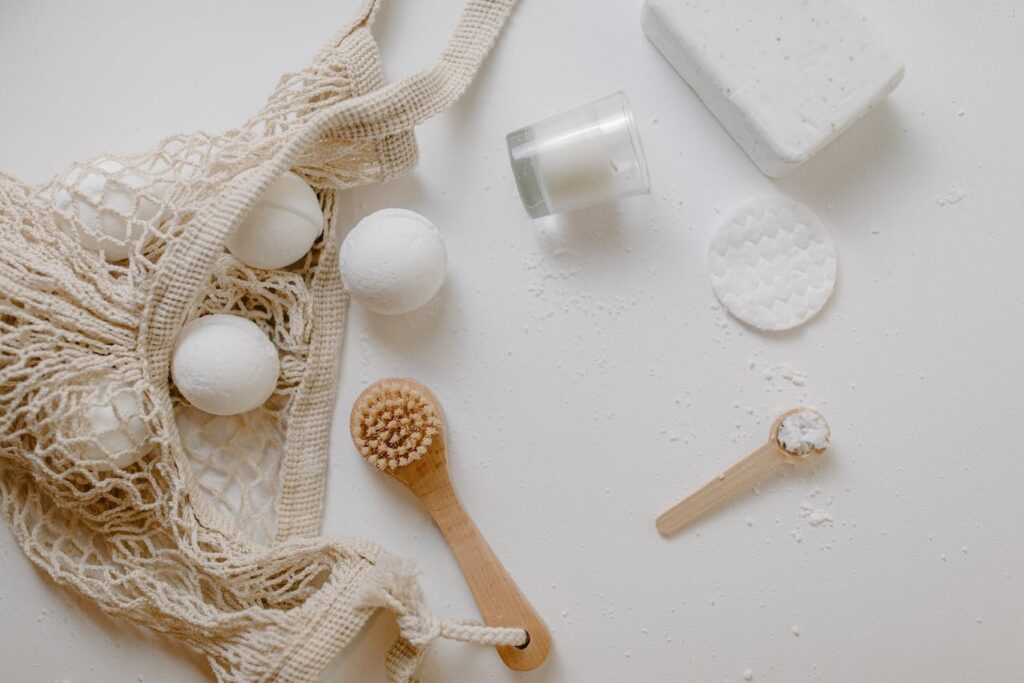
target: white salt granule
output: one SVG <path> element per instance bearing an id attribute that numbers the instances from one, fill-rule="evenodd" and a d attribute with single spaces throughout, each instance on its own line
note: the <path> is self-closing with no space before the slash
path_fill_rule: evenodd
<path id="1" fill-rule="evenodd" d="M 808 515 L 807 519 L 809 525 L 816 527 L 833 523 L 834 519 L 832 515 L 822 510 L 816 510 Z"/>
<path id="2" fill-rule="evenodd" d="M 796 455 L 806 455 L 816 450 L 822 450 L 828 446 L 830 435 L 829 427 L 824 417 L 815 411 L 809 410 L 804 410 L 793 413 L 782 420 L 778 432 L 778 442 L 787 451 Z"/>

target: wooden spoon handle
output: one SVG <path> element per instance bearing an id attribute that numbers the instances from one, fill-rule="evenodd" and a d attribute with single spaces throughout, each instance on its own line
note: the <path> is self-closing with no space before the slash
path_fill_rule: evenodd
<path id="1" fill-rule="evenodd" d="M 496 649 L 507 666 L 514 670 L 525 671 L 538 667 L 547 658 L 551 645 L 550 632 L 493 552 L 466 511 L 453 488 L 447 486 L 436 488 L 423 498 L 426 507 L 450 546 L 468 583 L 485 623 L 490 626 L 525 628 L 529 635 L 529 642 L 521 647 L 500 646 Z"/>
<path id="2" fill-rule="evenodd" d="M 656 525 L 659 531 L 666 536 L 675 533 L 738 492 L 748 488 L 785 460 L 785 456 L 775 444 L 769 442 L 727 470 L 721 475 L 665 512 L 657 518 Z"/>

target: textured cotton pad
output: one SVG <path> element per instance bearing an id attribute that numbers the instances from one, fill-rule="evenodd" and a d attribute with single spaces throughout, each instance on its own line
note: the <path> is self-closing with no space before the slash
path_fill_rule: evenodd
<path id="1" fill-rule="evenodd" d="M 767 197 L 750 200 L 733 211 L 719 227 L 711 241 L 709 260 L 712 284 L 716 295 L 733 316 L 761 330 L 774 331 L 789 329 L 804 323 L 822 309 L 834 290 L 837 270 L 836 250 L 831 237 L 816 215 L 805 206 L 785 198 Z"/>

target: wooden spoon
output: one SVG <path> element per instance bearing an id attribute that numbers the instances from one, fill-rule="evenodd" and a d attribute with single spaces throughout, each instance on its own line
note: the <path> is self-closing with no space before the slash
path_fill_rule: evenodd
<path id="1" fill-rule="evenodd" d="M 550 631 L 503 567 L 466 511 L 453 486 L 447 465 L 443 411 L 439 400 L 427 387 L 411 379 L 395 378 L 382 380 L 368 387 L 355 402 L 350 420 L 350 430 L 356 446 L 370 462 L 405 485 L 418 497 L 449 544 L 466 579 L 485 622 L 489 626 L 524 628 L 527 633 L 527 642 L 520 646 L 500 646 L 496 649 L 506 665 L 515 670 L 532 670 L 545 661 L 551 647 Z"/>
<path id="2" fill-rule="evenodd" d="M 821 419 L 827 429 L 827 423 L 818 412 L 808 408 L 793 408 L 779 415 L 771 426 L 768 442 L 694 493 L 657 517 L 656 526 L 663 535 L 671 535 L 688 525 L 719 504 L 751 486 L 782 463 L 793 464 L 809 462 L 823 455 L 830 434 L 826 436 L 824 448 L 812 448 L 803 454 L 785 449 L 779 438 L 779 429 L 785 419 L 791 415 L 807 412 Z"/>

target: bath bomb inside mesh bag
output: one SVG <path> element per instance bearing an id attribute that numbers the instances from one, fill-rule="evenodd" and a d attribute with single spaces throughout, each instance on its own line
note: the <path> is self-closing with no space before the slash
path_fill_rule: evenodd
<path id="1" fill-rule="evenodd" d="M 316 240 L 323 233 L 324 217 L 316 193 L 302 178 L 292 172 L 287 172 L 271 184 L 264 195 L 237 229 L 227 240 L 227 247 L 234 256 L 247 265 L 263 269 L 279 269 L 294 263 L 307 254 Z"/>
<path id="2" fill-rule="evenodd" d="M 385 209 L 369 215 L 356 225 L 343 242 L 340 254 L 340 266 L 343 279 L 353 298 L 371 311 L 390 315 L 406 313 L 424 305 L 437 294 L 444 282 L 447 270 L 447 253 L 439 232 L 431 222 L 420 214 L 402 209 Z"/>
<path id="3" fill-rule="evenodd" d="M 143 418 L 142 404 L 139 396 L 131 385 L 105 382 L 93 394 L 84 398 L 82 411 L 76 417 L 72 436 L 79 440 L 74 447 L 77 459 L 100 473 L 119 468 L 125 468 L 141 459 L 152 447 L 150 430 Z"/>
<path id="4" fill-rule="evenodd" d="M 176 342 L 172 357 L 171 370 L 174 383 L 186 400 L 198 409 L 211 414 L 224 416 L 246 412 L 260 406 L 274 391 L 279 375 L 280 367 L 277 349 L 260 327 L 251 321 L 235 315 L 215 314 L 198 318 L 183 328 Z"/>
<path id="5" fill-rule="evenodd" d="M 818 152 L 884 98 L 903 78 L 903 65 L 897 53 L 867 16 L 849 0 L 645 0 L 642 19 L 644 32 L 763 173 L 781 177 Z"/>
<path id="6" fill-rule="evenodd" d="M 833 240 L 817 216 L 805 206 L 783 197 L 764 197 L 751 200 L 739 206 L 723 221 L 712 238 L 709 253 L 709 266 L 713 288 L 720 301 L 737 318 L 761 330 L 776 331 L 793 328 L 807 321 L 823 308 L 834 290 L 837 272 L 837 257 Z"/>
<path id="7" fill-rule="evenodd" d="M 88 165 L 74 167 L 61 177 L 54 187 L 55 220 L 59 227 L 88 250 L 104 254 L 105 259 L 112 262 L 125 260 L 140 242 L 144 244 L 153 236 L 145 228 L 160 215 L 162 196 L 167 190 L 166 184 L 157 182 L 140 171 L 127 168 L 122 162 L 112 159 L 100 159 Z"/>

